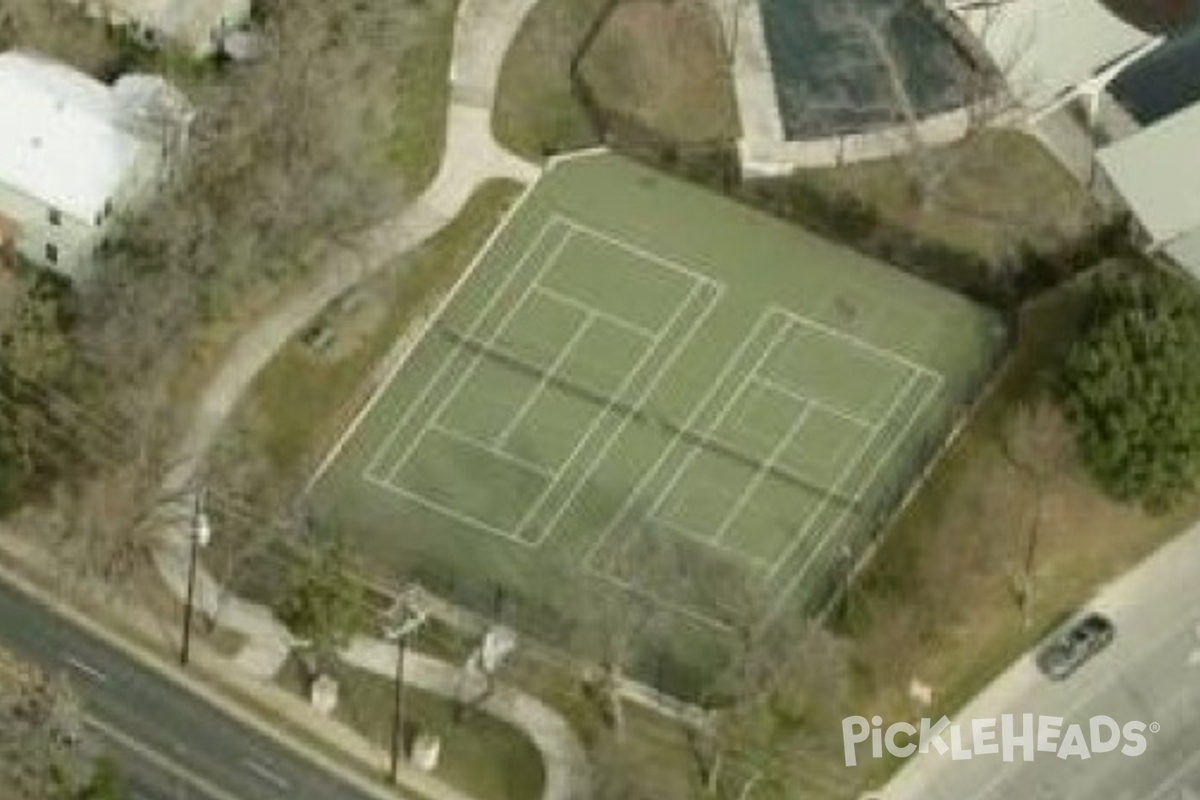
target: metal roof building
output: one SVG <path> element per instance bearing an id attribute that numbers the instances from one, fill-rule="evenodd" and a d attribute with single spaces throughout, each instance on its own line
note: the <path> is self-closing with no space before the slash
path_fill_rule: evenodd
<path id="1" fill-rule="evenodd" d="M 0 56 L 0 234 L 33 260 L 75 278 L 103 236 L 106 225 L 113 213 L 136 203 L 156 179 L 171 150 L 181 145 L 187 122 L 186 100 L 159 77 L 130 74 L 109 87 L 67 66 L 30 53 L 10 51 Z"/>
<path id="2" fill-rule="evenodd" d="M 21 53 L 0 53 L 0 103 L 4 107 L 0 136 L 0 181 L 81 220 L 93 220 L 117 192 L 123 178 L 136 161 L 139 141 L 115 122 L 117 107 L 108 87 L 64 65 Z"/>
<path id="3" fill-rule="evenodd" d="M 1129 208 L 1149 241 L 1149 249 L 1165 253 L 1191 273 L 1200 278 L 1200 126 L 1200 103 L 1174 114 L 1151 126 L 1100 151 L 1097 158 L 1104 175 Z"/>
<path id="4" fill-rule="evenodd" d="M 1167 41 L 1163 45 L 1123 70 L 1109 86 L 1109 91 L 1138 122 L 1144 125 L 1152 124 L 1200 100 L 1200 22 L 1188 31 Z"/>
<path id="5" fill-rule="evenodd" d="M 1156 38 L 1119 19 L 1098 0 L 948 0 L 948 8 L 960 17 L 1006 76 L 1013 94 L 1027 107 L 1035 110 L 1042 109 L 1070 96 L 1084 84 L 1111 74 L 1158 42 Z"/>

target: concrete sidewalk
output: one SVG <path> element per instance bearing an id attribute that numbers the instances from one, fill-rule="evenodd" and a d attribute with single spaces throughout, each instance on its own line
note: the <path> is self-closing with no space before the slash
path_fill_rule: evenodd
<path id="1" fill-rule="evenodd" d="M 545 781 L 541 800 L 584 800 L 588 795 L 588 764 L 585 752 L 575 733 L 560 715 L 538 699 L 501 684 L 480 708 L 521 731 L 532 741 L 543 761 Z M 194 602 L 197 609 L 212 618 L 221 627 L 245 636 L 247 644 L 232 663 L 256 680 L 270 681 L 285 661 L 295 642 L 290 633 L 266 607 L 245 601 L 224 589 L 202 565 L 197 572 Z M 414 687 L 453 700 L 458 696 L 461 667 L 411 650 L 405 662 L 405 681 Z M 157 567 L 172 594 L 181 599 L 186 595 L 189 530 L 181 525 L 165 537 L 155 553 Z M 396 646 L 381 639 L 358 636 L 342 654 L 345 663 L 390 679 L 395 674 Z"/>
<path id="2" fill-rule="evenodd" d="M 177 448 L 176 466 L 163 482 L 166 497 L 184 497 L 212 443 L 256 376 L 288 342 L 316 318 L 329 303 L 437 233 L 459 213 L 473 192 L 488 179 L 507 178 L 529 183 L 537 179 L 540 170 L 503 149 L 492 136 L 491 117 L 503 55 L 536 0 L 462 0 L 455 23 L 445 150 L 438 172 L 428 189 L 397 215 L 362 233 L 351 246 L 332 248 L 322 263 L 318 279 L 239 337 L 198 399 L 189 430 Z M 510 687 L 500 686 L 481 708 L 524 732 L 537 748 L 544 762 L 543 800 L 581 800 L 589 795 L 588 765 L 583 747 L 566 722 L 545 704 Z M 201 565 L 197 573 L 196 605 L 225 628 L 245 636 L 247 645 L 232 663 L 247 676 L 267 682 L 280 668 L 294 644 L 293 637 L 268 609 L 233 595 Z M 186 596 L 190 532 L 184 524 L 166 524 L 154 560 L 168 588 L 178 599 Z M 460 673 L 457 666 L 413 653 L 405 666 L 405 679 L 416 688 L 454 698 Z M 344 654 L 347 663 L 389 677 L 394 674 L 396 655 L 391 644 L 361 637 Z M 452 800 L 440 791 L 438 800 Z"/>

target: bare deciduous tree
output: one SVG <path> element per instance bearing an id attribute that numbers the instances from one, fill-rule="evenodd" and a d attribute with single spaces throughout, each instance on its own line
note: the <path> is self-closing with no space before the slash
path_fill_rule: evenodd
<path id="1" fill-rule="evenodd" d="M 40 671 L 12 661 L 0 654 L 0 784 L 17 798 L 46 798 L 71 797 L 88 783 L 92 762 L 81 746 L 84 732 L 82 711 L 76 697 L 65 680 L 51 677 Z"/>
<path id="2" fill-rule="evenodd" d="M 1021 404 L 1014 411 L 1003 432 L 1002 449 L 1006 459 L 1031 485 L 1035 497 L 1014 581 L 1014 591 L 1024 627 L 1032 623 L 1035 599 L 1037 547 L 1043 517 L 1047 485 L 1068 461 L 1072 446 L 1070 429 L 1059 410 L 1046 398 L 1039 398 L 1033 401 Z"/>
<path id="3" fill-rule="evenodd" d="M 5 0 L 0 5 L 0 51 L 15 48 L 35 51 L 70 64 L 88 73 L 99 74 L 109 68 L 118 58 L 118 49 L 103 24 L 86 17 L 78 7 L 60 0 Z"/>

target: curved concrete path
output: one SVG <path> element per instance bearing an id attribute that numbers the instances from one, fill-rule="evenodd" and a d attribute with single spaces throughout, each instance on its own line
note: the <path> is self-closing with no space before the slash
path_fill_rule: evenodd
<path id="1" fill-rule="evenodd" d="M 184 497 L 219 432 L 259 371 L 333 300 L 438 232 L 458 214 L 474 191 L 489 178 L 509 178 L 531 184 L 540 170 L 503 149 L 492 136 L 491 116 L 503 55 L 536 0 L 462 0 L 455 23 L 445 150 L 438 172 L 430 187 L 400 213 L 358 236 L 352 244 L 333 247 L 324 256 L 318 279 L 240 335 L 197 400 L 190 426 L 178 447 L 174 467 L 163 482 L 168 497 Z M 534 697 L 501 685 L 481 708 L 523 731 L 538 749 L 544 764 L 543 800 L 582 800 L 589 795 L 588 764 L 578 737 L 557 713 Z M 197 572 L 196 605 L 224 627 L 245 635 L 248 644 L 235 660 L 243 670 L 269 680 L 295 644 L 292 635 L 269 609 L 231 594 L 201 565 Z M 189 530 L 183 524 L 168 525 L 154 559 L 169 589 L 180 599 L 186 595 Z M 416 688 L 453 698 L 459 682 L 459 666 L 412 652 L 405 665 L 405 679 Z M 342 654 L 348 664 L 390 677 L 395 671 L 395 649 L 384 641 L 360 637 Z"/>
<path id="2" fill-rule="evenodd" d="M 420 245 L 452 220 L 478 186 L 492 178 L 508 178 L 531 184 L 538 177 L 539 169 L 501 148 L 491 133 L 491 113 L 504 53 L 536 0 L 462 0 L 456 19 L 450 79 L 451 91 L 443 158 L 432 184 L 399 214 L 360 234 L 351 244 L 332 247 L 324 254 L 317 281 L 284 303 L 239 337 L 198 399 L 191 426 L 179 448 L 177 466 L 166 481 L 168 490 L 187 486 L 220 429 L 256 375 L 295 336 L 338 296 L 370 277 L 397 256 Z"/>

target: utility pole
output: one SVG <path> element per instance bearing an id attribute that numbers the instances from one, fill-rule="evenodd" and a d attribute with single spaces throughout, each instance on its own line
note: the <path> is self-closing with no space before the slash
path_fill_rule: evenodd
<path id="1" fill-rule="evenodd" d="M 397 783 L 407 717 L 406 686 L 404 679 L 404 668 L 409 637 L 415 634 L 426 621 L 428 616 L 427 609 L 414 609 L 406 592 L 398 597 L 395 603 L 384 615 L 385 621 L 384 635 L 388 640 L 395 641 L 397 648 L 397 655 L 394 682 L 394 700 L 391 736 L 391 758 L 389 774 L 392 782 Z"/>
<path id="2" fill-rule="evenodd" d="M 189 664 L 191 630 L 197 565 L 200 548 L 207 546 L 211 536 L 211 530 L 205 508 L 205 489 L 199 488 L 194 496 L 193 511 L 191 519 L 190 552 L 182 641 L 180 653 L 180 665 L 185 667 Z"/>

